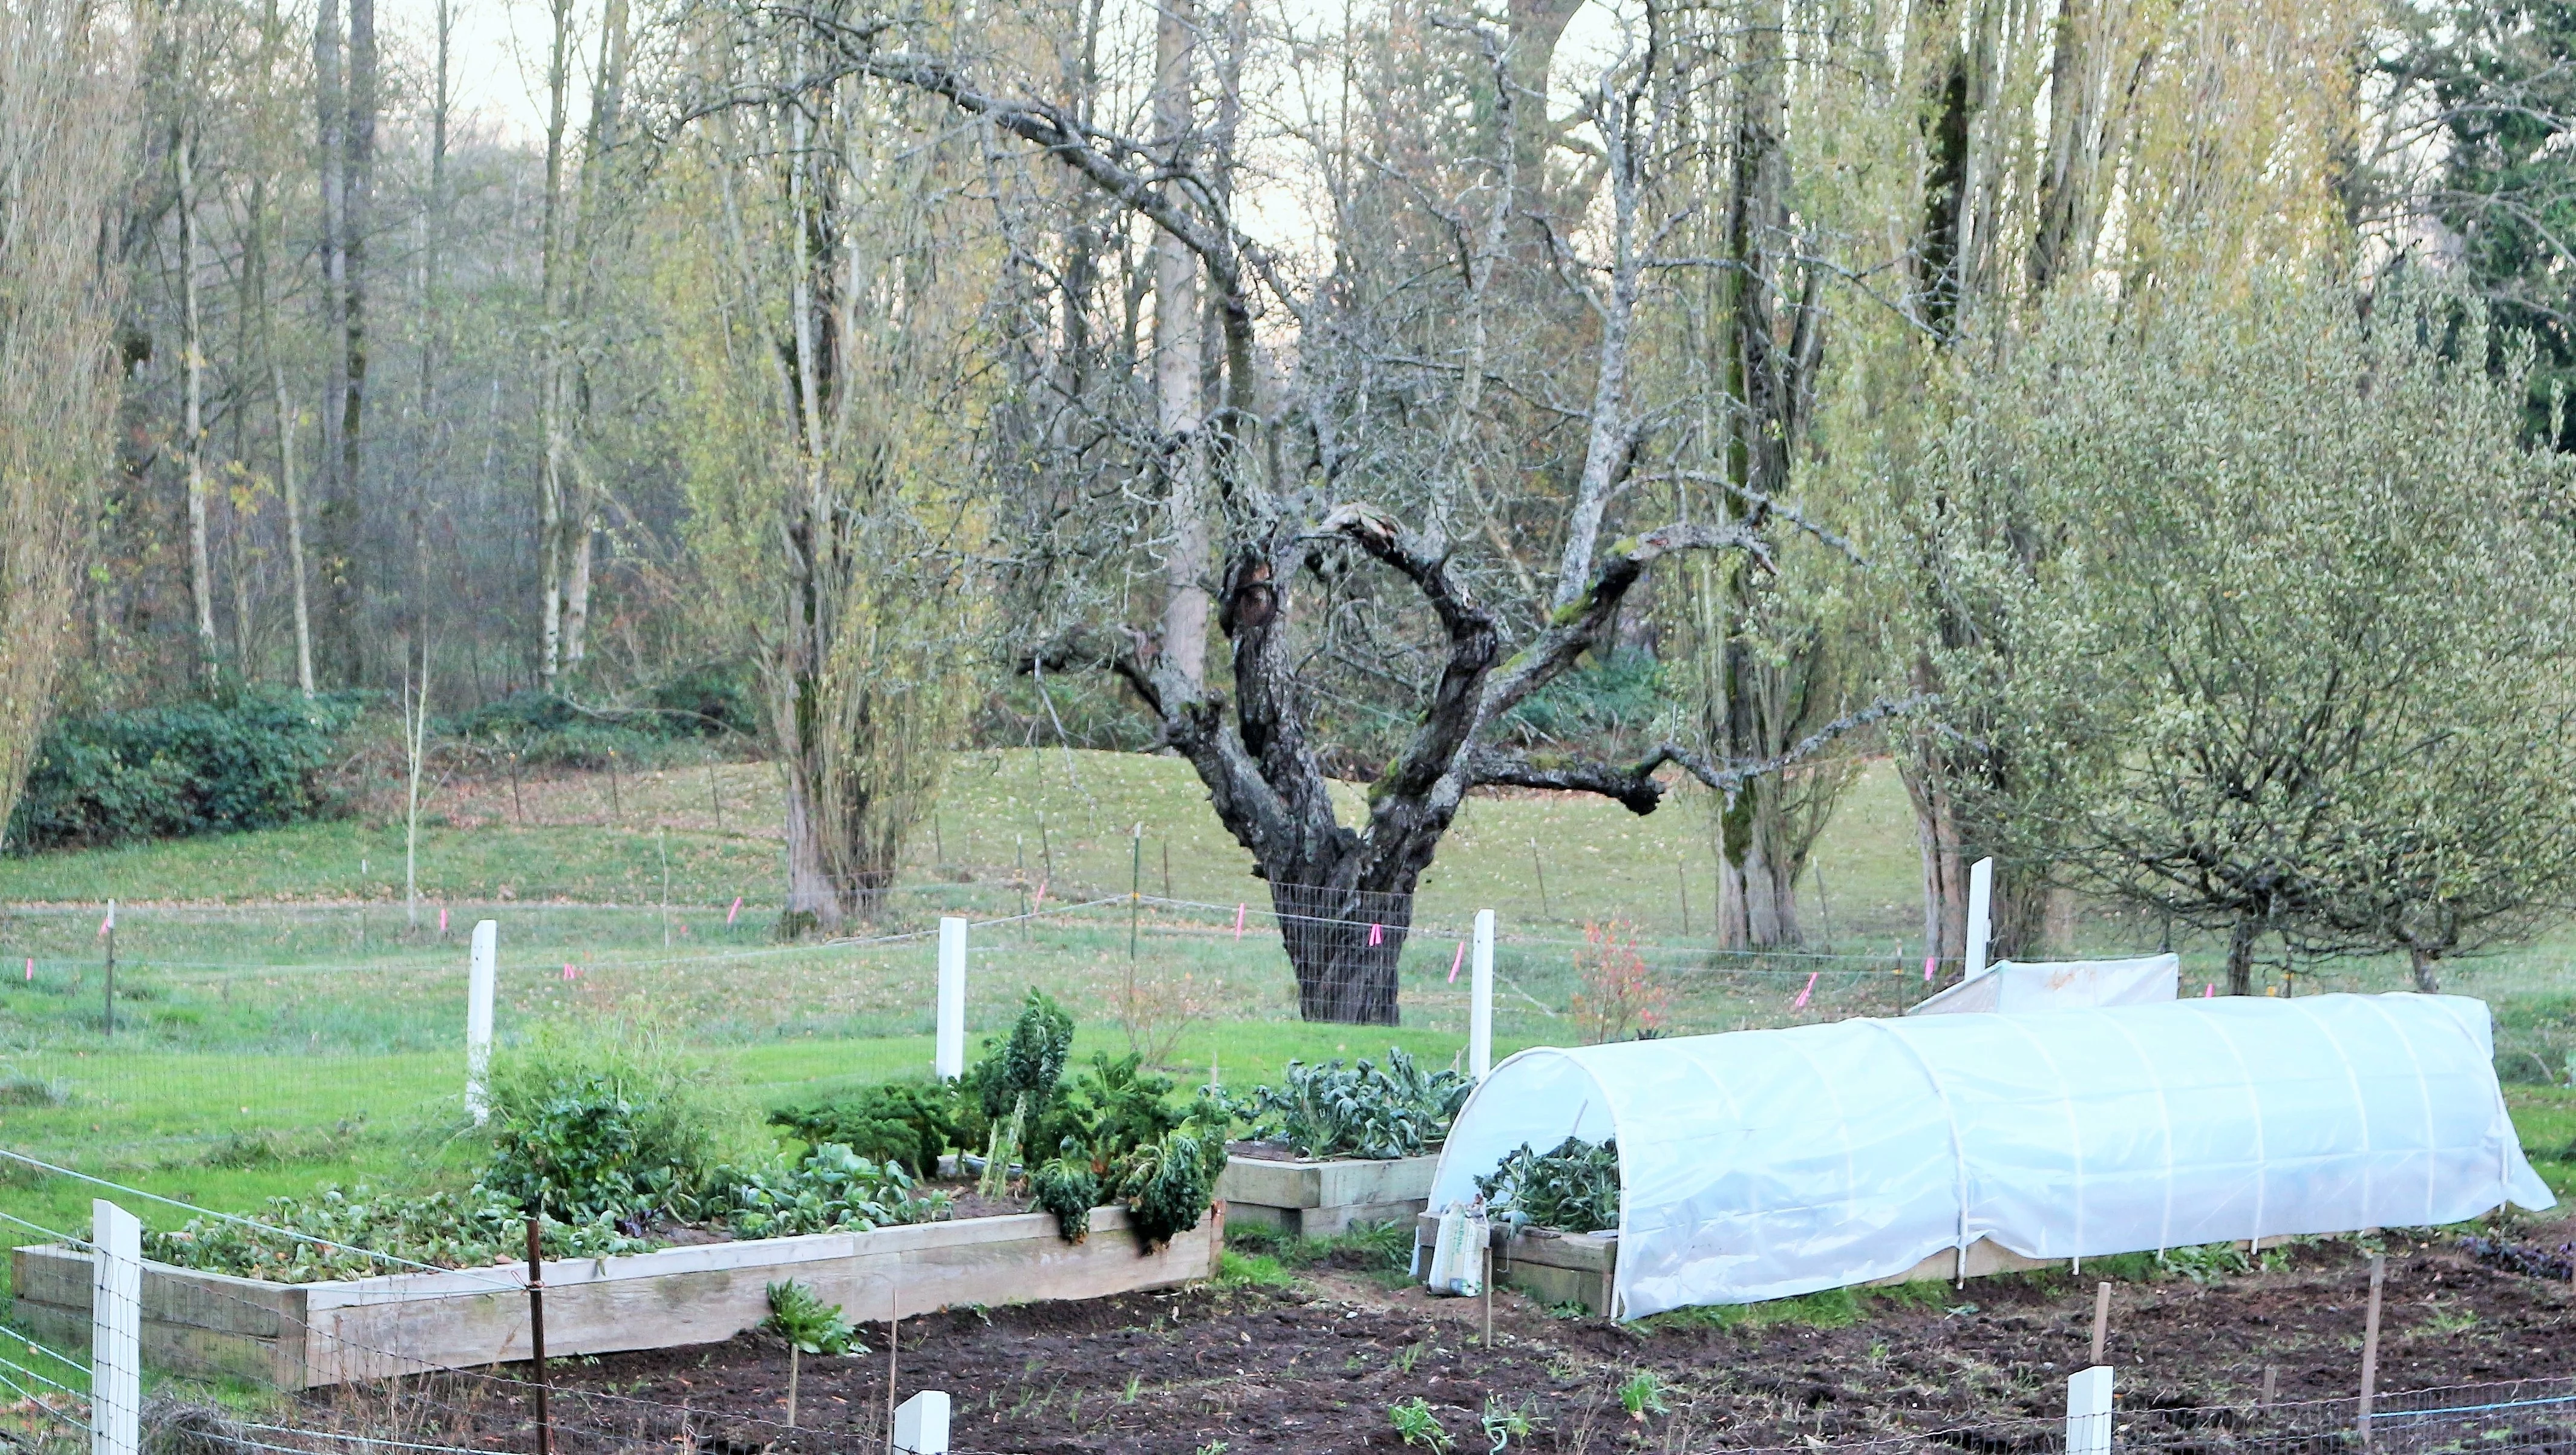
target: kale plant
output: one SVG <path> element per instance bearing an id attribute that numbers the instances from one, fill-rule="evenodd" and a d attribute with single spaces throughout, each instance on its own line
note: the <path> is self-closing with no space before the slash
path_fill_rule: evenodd
<path id="1" fill-rule="evenodd" d="M 1389 1047 L 1383 1068 L 1364 1057 L 1347 1067 L 1337 1059 L 1313 1066 L 1289 1061 L 1281 1087 L 1261 1086 L 1232 1107 L 1255 1139 L 1283 1142 L 1300 1156 L 1386 1159 L 1419 1155 L 1441 1142 L 1474 1086 L 1472 1081 L 1453 1070 L 1424 1071 L 1402 1048 Z"/>
<path id="2" fill-rule="evenodd" d="M 826 1142 L 792 1170 L 767 1170 L 735 1174 L 729 1189 L 729 1221 L 737 1234 L 745 1238 L 766 1238 L 845 1229 L 863 1231 L 884 1226 L 934 1221 L 947 1217 L 952 1205 L 944 1192 L 920 1192 L 900 1164 L 872 1162 L 842 1145 Z"/>
<path id="3" fill-rule="evenodd" d="M 1567 1232 L 1591 1232 L 1615 1229 L 1620 1220 L 1621 1188 L 1619 1162 L 1614 1139 L 1595 1143 L 1570 1136 L 1550 1152 L 1538 1155 L 1527 1142 L 1505 1156 L 1492 1175 L 1476 1177 L 1475 1185 L 1492 1215 L 1517 1225 L 1536 1226 Z"/>

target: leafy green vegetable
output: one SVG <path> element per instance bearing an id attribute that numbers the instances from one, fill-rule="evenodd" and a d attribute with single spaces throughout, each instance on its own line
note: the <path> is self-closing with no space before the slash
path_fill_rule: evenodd
<path id="1" fill-rule="evenodd" d="M 1505 1156 L 1492 1175 L 1476 1177 L 1475 1185 L 1493 1215 L 1515 1223 L 1572 1232 L 1614 1230 L 1619 1224 L 1621 1191 L 1618 1153 L 1613 1139 L 1595 1143 L 1570 1136 L 1550 1152 L 1538 1155 L 1527 1142 Z"/>
<path id="2" fill-rule="evenodd" d="M 525 1207 L 479 1184 L 468 1192 L 405 1196 L 377 1193 L 362 1184 L 344 1188 L 334 1184 L 307 1196 L 270 1198 L 253 1219 L 262 1227 L 211 1217 L 196 1217 L 175 1232 L 145 1231 L 145 1256 L 162 1263 L 283 1283 L 366 1277 L 405 1271 L 364 1249 L 439 1268 L 484 1266 L 525 1256 Z M 605 1218 L 570 1223 L 551 1219 L 541 1222 L 541 1249 L 548 1258 L 604 1257 L 649 1251 L 653 1243 L 623 1234 Z"/>
<path id="3" fill-rule="evenodd" d="M 1474 1085 L 1467 1077 L 1446 1069 L 1425 1072 L 1402 1048 L 1389 1047 L 1383 1068 L 1364 1057 L 1346 1068 L 1338 1059 L 1311 1066 L 1291 1060 L 1281 1087 L 1261 1086 L 1231 1108 L 1257 1140 L 1281 1141 L 1303 1157 L 1397 1158 L 1418 1155 L 1441 1142 Z"/>
<path id="4" fill-rule="evenodd" d="M 869 1085 L 817 1104 L 772 1109 L 767 1120 L 796 1134 L 810 1144 L 839 1143 L 867 1158 L 883 1162 L 899 1162 L 916 1176 L 934 1176 L 941 1156 L 957 1138 L 956 1095 L 951 1088 L 925 1081 L 901 1080 Z"/>
<path id="5" fill-rule="evenodd" d="M 793 1280 L 768 1284 L 766 1290 L 770 1314 L 762 1326 L 778 1333 L 803 1354 L 838 1355 L 867 1351 L 856 1343 L 856 1329 L 844 1318 L 842 1306 L 824 1304 L 810 1287 Z"/>
<path id="6" fill-rule="evenodd" d="M 737 1234 L 746 1238 L 768 1238 L 843 1229 L 864 1231 L 875 1227 L 936 1221 L 948 1216 L 952 1204 L 944 1192 L 920 1192 L 899 1164 L 873 1162 L 838 1144 L 825 1143 L 794 1169 L 735 1173 L 728 1190 L 729 1220 Z"/>

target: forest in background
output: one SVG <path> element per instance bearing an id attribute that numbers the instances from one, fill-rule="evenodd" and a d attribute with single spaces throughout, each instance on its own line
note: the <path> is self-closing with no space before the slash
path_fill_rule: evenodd
<path id="1" fill-rule="evenodd" d="M 47 721 L 345 692 L 466 739 L 636 714 L 720 719 L 777 762 L 787 785 L 791 929 L 867 917 L 960 745 L 1064 742 L 1179 752 L 1289 913 L 1397 924 L 1382 958 L 1289 939 L 1315 1017 L 1386 1013 L 1406 900 L 1467 793 L 1504 786 L 1594 792 L 1651 812 L 1679 772 L 1718 789 L 1716 903 L 1736 944 L 1799 943 L 1795 883 L 1860 750 L 1895 756 L 1919 819 L 1928 940 L 1957 953 L 1971 859 L 1999 856 L 1999 949 L 2044 946 L 2073 893 L 2108 894 L 2229 937 L 2237 989 L 2260 952 L 2406 951 L 2420 973 L 2565 911 L 2576 774 L 2562 671 L 2574 642 L 2561 390 L 2570 362 L 2566 128 L 2576 27 L 2545 7 L 2204 0 L 1873 0 L 1420 6 L 576 2 L 523 8 L 543 131 L 522 137 L 457 105 L 456 0 L 396 29 L 366 0 L 11 1 L 0 144 L 6 150 L 10 479 L 2 781 L 16 788 Z M 1333 779 L 1373 783 L 1361 823 L 1334 816 Z M 83 727 L 100 761 L 170 760 Z"/>

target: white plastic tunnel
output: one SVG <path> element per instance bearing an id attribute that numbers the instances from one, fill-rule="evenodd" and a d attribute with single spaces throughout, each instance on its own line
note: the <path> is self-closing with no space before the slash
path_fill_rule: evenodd
<path id="1" fill-rule="evenodd" d="M 1975 1014 L 1840 1023 L 1519 1053 L 1496 1067 L 1463 1108 L 1444 1146 L 1431 1197 L 1435 1210 L 1475 1196 L 1474 1180 L 1525 1141 L 1543 1152 L 1569 1135 L 1617 1140 L 1623 1187 L 1613 1314 L 1630 1319 L 1681 1306 L 1759 1301 L 1885 1278 L 1984 1237 L 2031 1259 L 2087 1257 L 2225 1241 L 2464 1221 L 2509 1201 L 2537 1210 L 2555 1201 L 2523 1157 L 2493 1072 L 2489 1010 L 2474 998 L 2403 994 L 2217 999 L 2031 1015 Z"/>

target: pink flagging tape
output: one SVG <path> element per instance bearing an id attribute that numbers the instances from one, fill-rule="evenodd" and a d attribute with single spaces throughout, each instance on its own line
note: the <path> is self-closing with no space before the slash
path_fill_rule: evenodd
<path id="1" fill-rule="evenodd" d="M 34 977 L 34 959 L 30 957 L 26 959 L 25 976 L 26 980 L 31 983 Z"/>
<path id="2" fill-rule="evenodd" d="M 1239 903 L 1234 926 L 1234 938 L 1239 941 L 1244 933 L 1247 905 Z"/>
<path id="3" fill-rule="evenodd" d="M 742 896 L 737 896 L 729 909 L 726 923 L 729 928 L 734 924 L 743 904 Z"/>
<path id="4" fill-rule="evenodd" d="M 1809 979 L 1794 1000 L 1792 1008 L 1799 1009 L 1807 1006 L 1812 992 L 1817 982 L 1820 972 L 1811 972 Z"/>
<path id="5" fill-rule="evenodd" d="M 1937 955 L 1927 955 L 1924 962 L 1923 979 L 1928 983 L 1934 980 Z"/>
<path id="6" fill-rule="evenodd" d="M 442 905 L 439 910 L 439 920 L 438 931 L 441 936 L 447 935 L 448 929 L 449 914 L 446 906 Z"/>
<path id="7" fill-rule="evenodd" d="M 2214 998 L 2214 982 L 2205 982 L 2203 998 Z"/>
<path id="8" fill-rule="evenodd" d="M 578 973 L 572 963 L 567 963 L 563 966 L 561 978 L 567 981 L 576 979 Z"/>
<path id="9" fill-rule="evenodd" d="M 1453 957 L 1453 964 L 1447 978 L 1449 983 L 1454 984 L 1458 976 L 1467 948 L 1467 941 L 1461 940 Z"/>
<path id="10" fill-rule="evenodd" d="M 1367 944 L 1372 947 L 1380 946 L 1383 942 L 1383 925 L 1373 922 L 1370 927 Z"/>

